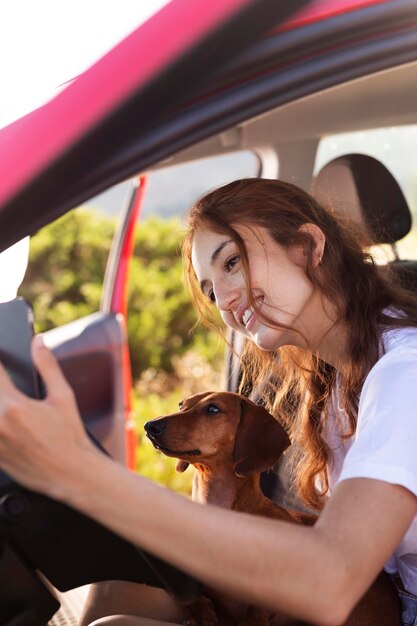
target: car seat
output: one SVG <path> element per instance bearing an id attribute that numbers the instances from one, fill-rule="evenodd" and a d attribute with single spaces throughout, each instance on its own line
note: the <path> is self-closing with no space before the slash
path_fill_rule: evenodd
<path id="1" fill-rule="evenodd" d="M 396 243 L 410 232 L 412 219 L 407 202 L 399 185 L 392 174 L 380 161 L 370 156 L 362 154 L 347 154 L 331 161 L 322 168 L 315 178 L 312 185 L 312 194 L 323 206 L 331 208 L 342 215 L 351 218 L 360 226 L 369 244 L 390 244 L 395 259 L 387 265 L 397 273 L 403 287 L 417 291 L 417 261 L 399 259 Z"/>

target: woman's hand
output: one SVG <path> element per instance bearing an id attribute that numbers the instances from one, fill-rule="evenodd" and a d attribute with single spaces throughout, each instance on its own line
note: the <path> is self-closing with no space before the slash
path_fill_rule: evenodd
<path id="1" fill-rule="evenodd" d="M 66 481 L 75 479 L 74 471 L 81 466 L 83 455 L 91 456 L 96 450 L 87 435 L 80 419 L 74 395 L 63 375 L 54 356 L 44 344 L 41 336 L 36 336 L 32 343 L 32 355 L 35 365 L 44 381 L 46 389 L 46 397 L 42 400 L 35 400 L 23 394 L 14 386 L 4 368 L 0 364 L 0 466 L 19 483 L 33 490 L 38 491 L 59 499 Z"/>

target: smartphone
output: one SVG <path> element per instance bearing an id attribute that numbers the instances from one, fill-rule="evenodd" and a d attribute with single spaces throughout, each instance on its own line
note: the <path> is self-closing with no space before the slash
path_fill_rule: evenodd
<path id="1" fill-rule="evenodd" d="M 41 384 L 39 376 L 34 366 L 31 355 L 31 342 L 33 335 L 33 323 L 34 319 L 32 307 L 24 298 L 19 297 L 8 302 L 0 303 L 0 360 L 14 383 L 22 392 L 33 398 L 41 398 Z"/>

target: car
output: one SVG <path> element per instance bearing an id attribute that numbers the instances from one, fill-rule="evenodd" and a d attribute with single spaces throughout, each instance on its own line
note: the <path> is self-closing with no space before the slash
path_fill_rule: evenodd
<path id="1" fill-rule="evenodd" d="M 417 0 L 296 0 L 278 3 L 273 0 L 214 0 L 203 7 L 198 1 L 173 0 L 102 59 L 62 90 L 52 101 L 0 131 L 0 250 L 4 250 L 92 197 L 125 181 L 130 181 L 130 196 L 116 233 L 106 271 L 100 308 L 95 314 L 45 334 L 75 392 L 84 421 L 94 437 L 115 457 L 132 465 L 134 438 L 128 419 L 131 381 L 125 329 L 126 308 L 125 291 L 134 228 L 145 191 L 145 180 L 199 161 L 208 165 L 227 155 L 232 160 L 243 152 L 252 154 L 257 167 L 249 174 L 286 180 L 311 191 L 361 223 L 385 249 L 381 262 L 394 266 L 402 280 L 413 284 L 417 246 L 411 216 L 417 212 Z M 42 508 L 36 521 L 30 513 L 24 524 L 28 535 L 23 539 L 17 523 L 13 542 L 1 527 L 7 549 L 0 560 L 0 577 L 5 575 L 4 554 L 9 560 L 17 541 L 24 568 L 33 576 L 33 563 L 61 590 L 113 575 L 125 575 L 106 561 L 78 576 L 80 562 L 71 563 L 60 536 L 44 537 L 34 551 L 44 512 Z M 236 390 L 239 377 L 239 338 L 229 337 L 236 350 L 225 360 L 226 389 Z M 193 582 L 170 570 L 178 594 Z M 30 619 L 34 626 L 45 623 L 56 609 L 57 605 Z M 25 609 L 49 602 L 32 591 Z M 52 574 L 48 556 L 48 542 L 53 542 L 56 557 Z M 1 601 L 7 608 L 13 604 L 2 586 Z M 2 508 L 11 488 L 8 483 L 2 493 Z M 61 612 L 61 623 L 75 623 Z M 274 495 L 277 485 L 264 485 Z M 153 563 L 156 570 L 165 564 Z"/>

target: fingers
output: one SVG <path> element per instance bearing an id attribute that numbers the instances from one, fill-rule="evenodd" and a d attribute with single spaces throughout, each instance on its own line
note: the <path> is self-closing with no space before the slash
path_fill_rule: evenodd
<path id="1" fill-rule="evenodd" d="M 45 345 L 41 335 L 36 335 L 32 341 L 32 356 L 35 366 L 43 380 L 49 398 L 72 394 L 72 391 L 67 382 L 63 374 L 59 364 L 55 356 Z"/>
<path id="2" fill-rule="evenodd" d="M 67 382 L 54 355 L 45 345 L 41 335 L 36 335 L 32 341 L 32 357 L 35 366 L 43 379 L 49 397 L 66 396 L 72 395 L 72 391 Z M 14 384 L 1 362 L 0 363 L 0 399 L 4 400 L 6 397 L 13 398 L 26 398 L 25 394 L 21 393 Z"/>

